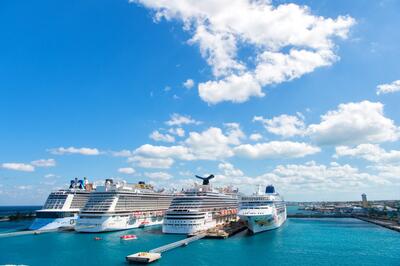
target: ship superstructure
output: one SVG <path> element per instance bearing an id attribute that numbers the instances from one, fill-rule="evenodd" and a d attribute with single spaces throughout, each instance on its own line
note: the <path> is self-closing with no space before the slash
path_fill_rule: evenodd
<path id="1" fill-rule="evenodd" d="M 237 219 L 237 213 L 238 203 L 237 192 L 229 188 L 221 189 L 213 189 L 209 182 L 209 180 L 215 176 L 211 175 L 207 178 L 197 177 L 203 180 L 203 185 L 195 185 L 194 188 L 184 191 L 182 195 L 175 196 L 170 207 L 166 212 L 162 228 L 163 233 L 182 234 L 190 234 L 208 229 L 224 223 Z"/>
<path id="2" fill-rule="evenodd" d="M 238 214 L 241 220 L 246 222 L 249 230 L 254 233 L 275 229 L 279 227 L 286 221 L 287 217 L 286 205 L 283 199 L 279 194 L 275 192 L 275 188 L 271 185 L 266 187 L 264 194 L 259 188 L 258 192 L 253 195 L 249 196 L 242 196 L 240 202 L 239 212 Z"/>
<path id="3" fill-rule="evenodd" d="M 75 230 L 79 232 L 99 232 L 123 230 L 153 225 L 162 224 L 164 214 L 171 202 L 173 194 L 167 193 L 160 191 L 155 191 L 152 186 L 140 181 L 138 184 L 128 184 L 124 181 L 120 181 L 116 182 L 111 179 L 107 179 L 104 185 L 96 187 L 96 192 L 91 193 L 90 198 L 80 213 Z"/>
<path id="4" fill-rule="evenodd" d="M 72 180 L 68 189 L 62 189 L 57 191 L 51 192 L 41 210 L 36 211 L 36 218 L 29 228 L 31 230 L 52 230 L 61 228 L 66 229 L 74 229 L 79 212 L 86 203 L 93 188 L 92 184 L 89 184 L 86 178 L 83 180 Z"/>

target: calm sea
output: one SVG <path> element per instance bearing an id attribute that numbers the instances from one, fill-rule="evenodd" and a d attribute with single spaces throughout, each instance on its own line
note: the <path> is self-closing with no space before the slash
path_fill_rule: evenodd
<path id="1" fill-rule="evenodd" d="M 187 246 L 164 253 L 162 260 L 151 265 L 305 265 L 365 265 L 400 266 L 400 233 L 392 231 L 355 219 L 342 219 L 329 218 L 325 219 L 289 219 L 280 229 L 255 235 L 248 235 L 245 231 L 226 240 L 211 240 L 205 239 L 197 241 Z M 184 238 L 178 235 L 162 235 L 159 227 L 135 229 L 129 231 L 97 234 L 82 234 L 71 232 L 53 233 L 5 238 L 0 238 L 0 264 L 51 265 L 126 265 L 124 257 L 135 252 L 147 250 Z M 9 231 L 14 226 L 21 228 L 22 224 L 29 225 L 29 220 L 17 223 L 11 222 L 0 222 L 0 231 Z M 119 236 L 127 233 L 132 233 L 138 236 L 138 240 L 121 242 Z M 98 241 L 93 240 L 94 236 L 101 236 L 102 240 Z"/>

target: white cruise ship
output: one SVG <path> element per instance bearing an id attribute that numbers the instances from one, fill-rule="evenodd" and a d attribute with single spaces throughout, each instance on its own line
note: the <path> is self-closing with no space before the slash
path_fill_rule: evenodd
<path id="1" fill-rule="evenodd" d="M 42 209 L 37 211 L 36 212 L 36 218 L 29 228 L 31 230 L 52 230 L 61 228 L 66 229 L 73 229 L 76 223 L 79 211 L 84 206 L 88 199 L 92 188 L 92 184 L 88 184 L 86 178 L 83 180 L 72 180 L 69 189 L 59 190 L 51 193 L 48 197 Z"/>
<path id="2" fill-rule="evenodd" d="M 203 180 L 203 185 L 197 185 L 192 189 L 185 191 L 183 195 L 175 196 L 170 207 L 166 212 L 162 228 L 163 233 L 180 234 L 189 234 L 215 227 L 217 225 L 237 219 L 237 212 L 238 204 L 237 191 L 233 191 L 229 189 L 221 190 L 220 191 L 213 189 L 209 183 L 209 180 L 215 176 L 211 175 L 207 178 L 197 177 Z"/>
<path id="3" fill-rule="evenodd" d="M 283 199 L 279 194 L 275 192 L 275 188 L 271 185 L 266 187 L 265 193 L 262 193 L 259 188 L 258 192 L 251 196 L 243 196 L 240 201 L 239 212 L 238 214 L 241 220 L 246 222 L 249 230 L 254 233 L 275 229 L 281 226 L 285 222 L 287 218 L 286 205 Z"/>
<path id="4" fill-rule="evenodd" d="M 75 230 L 79 232 L 101 232 L 123 230 L 153 225 L 162 224 L 164 214 L 171 202 L 173 195 L 167 193 L 154 191 L 152 186 L 148 185 L 143 182 L 136 184 L 128 184 L 124 181 L 120 182 L 115 182 L 111 179 L 107 179 L 103 186 L 97 186 L 96 192 L 91 193 L 90 198 L 80 213 Z"/>

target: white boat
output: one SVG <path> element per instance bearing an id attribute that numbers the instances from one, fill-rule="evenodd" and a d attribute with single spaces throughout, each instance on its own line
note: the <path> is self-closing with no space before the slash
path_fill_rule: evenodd
<path id="1" fill-rule="evenodd" d="M 98 232 L 115 231 L 154 225 L 162 224 L 164 214 L 171 202 L 173 195 L 168 193 L 154 191 L 153 187 L 142 182 L 135 184 L 128 184 L 124 181 L 119 182 L 115 182 L 111 179 L 107 179 L 103 186 L 97 186 L 96 191 L 91 194 L 88 201 L 80 213 L 76 225 L 75 230 L 79 232 Z"/>
<path id="2" fill-rule="evenodd" d="M 251 196 L 245 196 L 241 197 L 238 216 L 241 220 L 246 222 L 248 228 L 252 233 L 256 233 L 265 231 L 275 229 L 279 227 L 286 221 L 287 217 L 286 205 L 282 197 L 277 193 L 272 185 L 266 187 L 265 193 L 262 193 L 259 188 L 258 192 Z"/>
<path id="3" fill-rule="evenodd" d="M 232 191 L 231 189 L 219 190 L 213 189 L 209 182 L 209 180 L 215 176 L 211 175 L 207 178 L 197 177 L 203 180 L 203 185 L 197 185 L 192 189 L 187 190 L 181 195 L 176 196 L 172 201 L 170 208 L 166 212 L 162 228 L 163 233 L 180 234 L 190 234 L 208 229 L 227 222 L 237 219 L 237 212 L 238 204 L 237 191 Z"/>
<path id="4" fill-rule="evenodd" d="M 83 180 L 72 180 L 69 189 L 63 189 L 50 193 L 42 209 L 37 211 L 36 212 L 36 218 L 29 228 L 31 230 L 53 230 L 62 228 L 65 229 L 74 229 L 80 209 L 84 206 L 88 199 L 92 188 L 92 184 L 88 184 L 86 178 Z"/>

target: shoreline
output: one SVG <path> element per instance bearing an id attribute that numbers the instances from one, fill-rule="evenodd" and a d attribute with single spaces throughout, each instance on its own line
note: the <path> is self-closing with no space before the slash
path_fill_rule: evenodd
<path id="1" fill-rule="evenodd" d="M 382 220 L 371 218 L 359 216 L 349 215 L 343 215 L 337 214 L 333 215 L 319 214 L 290 214 L 286 216 L 289 218 L 315 218 L 319 219 L 328 218 L 352 218 L 360 220 L 366 222 L 381 226 L 382 227 L 398 232 L 400 232 L 400 224 L 398 224 L 394 221 Z"/>

